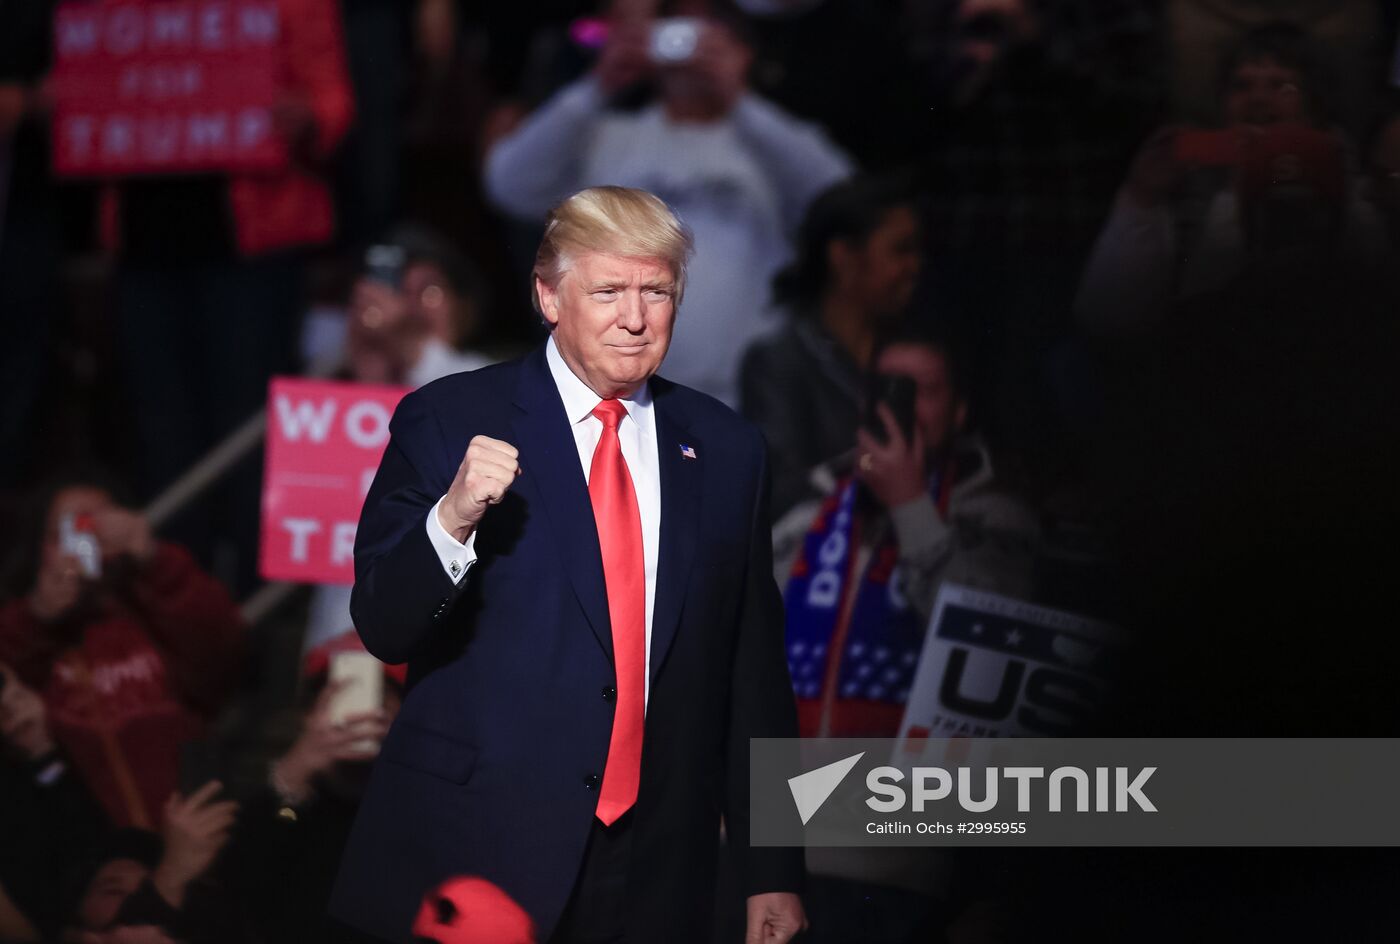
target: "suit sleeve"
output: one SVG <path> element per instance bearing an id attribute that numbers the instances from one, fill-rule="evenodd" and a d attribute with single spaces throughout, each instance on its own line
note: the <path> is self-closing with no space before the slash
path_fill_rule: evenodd
<path id="1" fill-rule="evenodd" d="M 419 656 L 432 644 L 469 580 L 452 583 L 428 535 L 427 517 L 450 486 L 457 463 L 448 455 L 438 421 L 420 395 L 412 392 L 401 401 L 390 423 L 391 437 L 362 509 L 355 542 L 355 581 L 351 601 L 351 617 L 367 650 L 387 663 L 402 663 Z"/>
<path id="2" fill-rule="evenodd" d="M 771 532 L 769 525 L 770 474 L 761 440 L 757 447 L 760 456 L 756 491 L 751 517 L 748 556 L 732 675 L 730 723 L 728 746 L 725 822 L 729 846 L 737 858 L 745 896 L 769 892 L 801 892 L 803 877 L 803 857 L 801 848 L 750 847 L 750 738 L 797 738 L 796 706 L 786 659 L 784 615 L 781 598 L 773 573 Z"/>

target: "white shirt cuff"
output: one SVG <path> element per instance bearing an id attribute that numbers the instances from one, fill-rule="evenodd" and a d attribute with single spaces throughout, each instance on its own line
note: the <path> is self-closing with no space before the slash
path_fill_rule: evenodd
<path id="1" fill-rule="evenodd" d="M 438 512 L 443 499 L 439 499 L 428 514 L 426 525 L 428 536 L 437 554 L 445 572 L 454 584 L 458 584 L 478 557 L 474 549 L 475 530 L 464 543 L 457 541 L 440 523 Z"/>

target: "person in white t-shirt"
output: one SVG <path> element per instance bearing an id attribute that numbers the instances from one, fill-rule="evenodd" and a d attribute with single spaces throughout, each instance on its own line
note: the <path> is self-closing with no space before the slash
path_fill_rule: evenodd
<path id="1" fill-rule="evenodd" d="M 585 77 L 562 89 L 489 150 L 485 164 L 485 187 L 489 198 L 509 215 L 527 221 L 540 221 L 555 203 L 585 186 L 620 185 L 652 191 L 673 207 L 695 235 L 696 253 L 690 267 L 686 315 L 677 322 L 667 365 L 667 377 L 737 406 L 739 361 L 749 342 L 780 323 L 775 312 L 755 309 L 754 299 L 766 297 L 770 277 L 790 255 L 789 239 L 812 198 L 853 171 L 851 160 L 817 127 L 796 119 L 750 91 L 747 81 L 751 52 L 725 24 L 698 17 L 650 21 L 614 21 L 596 67 Z M 656 97 L 638 111 L 611 108 L 614 95 L 644 82 L 654 82 Z M 682 13 L 708 4 L 680 4 Z"/>

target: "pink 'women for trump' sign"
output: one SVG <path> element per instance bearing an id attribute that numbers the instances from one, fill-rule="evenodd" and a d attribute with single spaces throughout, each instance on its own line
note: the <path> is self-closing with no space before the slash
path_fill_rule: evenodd
<path id="1" fill-rule="evenodd" d="M 389 438 L 389 423 L 396 405 L 410 388 L 276 377 L 270 384 L 260 546 L 260 572 L 265 579 L 317 583 L 353 583 L 353 540 L 361 508 Z"/>
<path id="2" fill-rule="evenodd" d="M 68 0 L 57 7 L 54 20 L 54 42 L 52 150 L 55 174 L 70 177 L 241 171 L 281 168 L 287 161 L 286 149 L 274 126 L 273 109 L 279 93 L 278 70 L 283 25 L 278 0 Z"/>

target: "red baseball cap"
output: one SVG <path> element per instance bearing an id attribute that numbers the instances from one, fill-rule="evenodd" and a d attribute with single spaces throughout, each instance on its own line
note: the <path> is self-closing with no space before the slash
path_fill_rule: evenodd
<path id="1" fill-rule="evenodd" d="M 535 944 L 534 927 L 528 913 L 498 886 L 482 878 L 465 876 L 448 879 L 426 894 L 412 930 L 415 937 L 440 944 Z"/>

